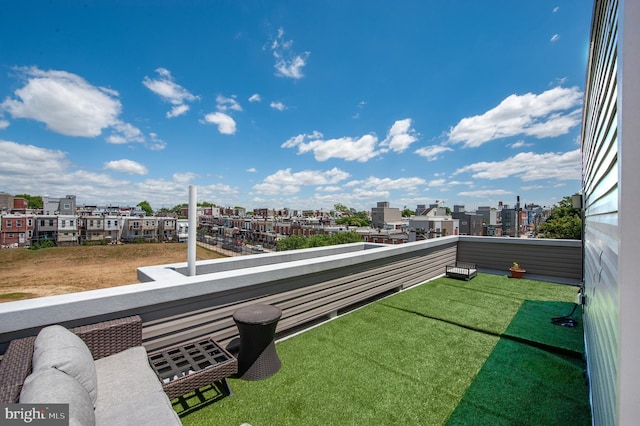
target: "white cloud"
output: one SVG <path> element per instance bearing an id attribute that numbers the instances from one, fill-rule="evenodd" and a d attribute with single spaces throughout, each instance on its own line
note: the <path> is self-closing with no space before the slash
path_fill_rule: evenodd
<path id="1" fill-rule="evenodd" d="M 271 49 L 273 54 L 276 59 L 275 65 L 276 71 L 276 76 L 297 79 L 304 77 L 302 69 L 306 64 L 311 52 L 306 52 L 299 54 L 292 52 L 293 41 L 289 40 L 288 41 L 284 40 L 284 30 L 280 27 L 277 37 L 271 44 Z"/>
<path id="2" fill-rule="evenodd" d="M 543 189 L 547 188 L 543 185 L 531 185 L 529 186 L 523 186 L 519 188 L 524 191 L 535 190 Z"/>
<path id="3" fill-rule="evenodd" d="M 287 107 L 281 102 L 271 102 L 270 105 L 271 108 L 276 109 L 280 111 L 283 111 L 287 109 Z"/>
<path id="4" fill-rule="evenodd" d="M 386 147 L 395 152 L 400 153 L 404 151 L 413 143 L 417 140 L 416 132 L 411 128 L 412 120 L 409 118 L 401 120 L 397 120 L 392 126 L 388 133 L 386 138 L 381 142 L 380 146 Z"/>
<path id="5" fill-rule="evenodd" d="M 558 40 L 560 38 L 558 34 L 555 34 L 551 37 L 550 42 L 554 42 Z"/>
<path id="6" fill-rule="evenodd" d="M 344 187 L 374 188 L 383 191 L 400 190 L 407 191 L 411 191 L 415 189 L 420 185 L 424 185 L 426 182 L 424 179 L 416 177 L 406 178 L 397 178 L 399 179 L 384 178 L 370 177 L 365 180 L 356 180 L 348 182 Z"/>
<path id="7" fill-rule="evenodd" d="M 147 168 L 143 165 L 137 162 L 131 160 L 125 159 L 110 161 L 104 163 L 104 169 L 109 170 L 131 174 L 146 175 L 148 172 Z"/>
<path id="8" fill-rule="evenodd" d="M 337 183 L 346 179 L 351 175 L 335 167 L 326 171 L 308 170 L 292 173 L 290 168 L 280 170 L 264 179 L 262 183 L 254 185 L 253 189 L 265 195 L 292 194 L 299 192 L 302 186 L 328 185 Z"/>
<path id="9" fill-rule="evenodd" d="M 106 141 L 113 144 L 122 144 L 132 142 L 144 142 L 145 138 L 141 131 L 135 127 L 130 124 L 119 121 L 116 121 L 112 127 L 112 134 L 106 138 Z"/>
<path id="10" fill-rule="evenodd" d="M 179 183 L 187 184 L 188 183 L 198 176 L 198 175 L 192 172 L 187 172 L 183 173 L 174 173 L 172 176 L 173 181 Z"/>
<path id="11" fill-rule="evenodd" d="M 2 154 L 0 157 L 0 179 L 5 185 L 6 181 L 26 179 L 33 179 L 35 170 L 37 175 L 43 175 L 48 176 L 52 174 L 61 173 L 69 166 L 68 161 L 64 152 L 56 150 L 50 150 L 30 145 L 23 145 L 10 141 L 0 140 L 0 151 Z"/>
<path id="12" fill-rule="evenodd" d="M 520 140 L 509 145 L 510 147 L 510 148 L 514 149 L 531 146 L 534 144 L 529 143 L 525 143 L 525 141 L 524 140 Z"/>
<path id="13" fill-rule="evenodd" d="M 431 187 L 442 187 L 446 185 L 446 180 L 441 178 L 442 179 L 436 179 L 429 182 L 428 181 L 428 186 Z"/>
<path id="14" fill-rule="evenodd" d="M 261 97 L 258 93 L 254 93 L 248 100 L 250 102 L 261 102 Z"/>
<path id="15" fill-rule="evenodd" d="M 67 158 L 67 154 L 61 151 L 45 149 L 31 145 L 25 145 L 10 141 L 0 140 L 0 180 L 4 191 L 12 193 L 25 193 L 40 194 L 55 197 L 62 197 L 68 194 L 77 194 L 79 203 L 101 203 L 126 206 L 136 204 L 141 200 L 148 200 L 154 208 L 174 206 L 180 200 L 188 201 L 188 180 L 192 175 L 188 173 L 175 173 L 172 180 L 162 179 L 146 179 L 139 181 L 115 178 L 111 173 L 100 173 L 79 169 Z M 215 199 L 217 203 L 235 203 L 238 190 L 223 184 L 216 183 L 197 187 L 200 199 Z"/>
<path id="16" fill-rule="evenodd" d="M 261 194 L 266 195 L 289 195 L 294 194 L 300 191 L 300 187 L 296 185 L 280 185 L 272 183 L 263 182 L 253 186 L 253 189 Z"/>
<path id="17" fill-rule="evenodd" d="M 440 145 L 432 145 L 432 146 L 420 148 L 415 151 L 415 153 L 423 157 L 427 158 L 428 161 L 434 161 L 438 159 L 440 154 L 445 153 L 443 152 L 454 151 L 451 148 Z"/>
<path id="18" fill-rule="evenodd" d="M 182 105 L 177 105 L 173 107 L 172 107 L 171 111 L 167 112 L 166 115 L 167 118 L 172 118 L 185 114 L 190 108 L 189 106 L 185 104 L 180 104 Z"/>
<path id="19" fill-rule="evenodd" d="M 156 133 L 151 132 L 149 135 L 150 139 L 151 140 L 147 142 L 147 147 L 151 150 L 155 151 L 159 151 L 165 149 L 167 144 L 162 140 L 160 139 Z"/>
<path id="20" fill-rule="evenodd" d="M 9 121 L 2 119 L 0 119 L 0 130 L 2 130 L 6 129 L 10 125 Z"/>
<path id="21" fill-rule="evenodd" d="M 491 180 L 512 177 L 517 177 L 524 181 L 529 181 L 546 179 L 569 180 L 579 180 L 581 176 L 580 168 L 581 160 L 580 149 L 563 153 L 547 153 L 539 154 L 531 152 L 521 153 L 502 161 L 488 162 L 480 162 L 463 167 L 455 171 L 454 175 L 470 172 L 473 178 Z"/>
<path id="22" fill-rule="evenodd" d="M 93 137 L 99 136 L 103 130 L 119 122 L 118 117 L 122 108 L 116 91 L 102 87 L 95 87 L 79 76 L 68 72 L 55 70 L 43 71 L 35 67 L 18 69 L 27 84 L 14 92 L 16 98 L 6 98 L 0 105 L 0 109 L 6 111 L 14 118 L 26 118 L 36 120 L 45 124 L 48 129 L 57 133 L 68 136 Z"/>
<path id="23" fill-rule="evenodd" d="M 280 146 L 284 148 L 290 148 L 297 147 L 299 155 L 308 152 L 313 152 L 317 161 L 325 161 L 331 158 L 340 158 L 349 161 L 365 162 L 379 154 L 376 150 L 377 137 L 373 135 L 365 135 L 359 138 L 344 137 L 336 139 L 322 140 L 323 135 L 317 131 L 310 135 L 301 134 L 291 138 Z"/>
<path id="24" fill-rule="evenodd" d="M 553 137 L 568 133 L 570 129 L 580 124 L 581 114 L 579 107 L 582 101 L 582 94 L 577 87 L 569 88 L 556 87 L 538 95 L 530 93 L 523 95 L 511 95 L 505 99 L 497 106 L 481 115 L 464 118 L 454 127 L 450 131 L 448 135 L 449 141 L 455 143 L 464 143 L 464 147 L 477 147 L 485 143 L 496 139 L 520 135 L 526 135 L 538 138 Z"/>
<path id="25" fill-rule="evenodd" d="M 235 134 L 236 130 L 236 123 L 234 119 L 230 116 L 224 113 L 220 112 L 208 113 L 204 118 L 205 122 L 215 124 L 218 126 L 218 129 L 221 134 L 227 134 L 231 135 Z"/>
<path id="26" fill-rule="evenodd" d="M 557 6 L 555 8 L 554 6 L 553 13 L 554 13 L 558 12 L 560 8 Z"/>
<path id="27" fill-rule="evenodd" d="M 217 107 L 218 111 L 224 112 L 228 110 L 239 111 L 243 110 L 239 103 L 236 101 L 235 96 L 230 98 L 225 97 L 220 95 L 216 96 Z"/>
<path id="28" fill-rule="evenodd" d="M 512 195 L 513 192 L 500 189 L 481 189 L 483 190 L 469 191 L 459 192 L 458 195 L 465 197 L 473 197 L 485 199 L 490 199 L 491 197 Z"/>
<path id="29" fill-rule="evenodd" d="M 342 190 L 342 188 L 338 186 L 326 186 L 324 187 L 320 187 L 316 188 L 316 191 L 326 192 L 330 192 L 332 193 L 337 192 Z"/>
<path id="30" fill-rule="evenodd" d="M 253 173 L 257 172 L 257 169 L 253 167 L 245 170 L 247 171 L 245 172 Z"/>
<path id="31" fill-rule="evenodd" d="M 159 68 L 154 71 L 159 74 L 159 78 L 153 79 L 145 76 L 142 83 L 147 88 L 161 97 L 164 101 L 172 104 L 174 108 L 166 114 L 167 118 L 173 118 L 184 114 L 190 109 L 186 102 L 193 102 L 199 98 L 192 94 L 182 86 L 176 83 L 169 70 L 163 68 Z"/>

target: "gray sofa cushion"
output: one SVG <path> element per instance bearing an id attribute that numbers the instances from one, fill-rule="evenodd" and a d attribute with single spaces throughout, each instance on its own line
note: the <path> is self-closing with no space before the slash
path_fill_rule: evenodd
<path id="1" fill-rule="evenodd" d="M 35 340 L 33 358 L 33 372 L 43 368 L 53 367 L 75 378 L 87 391 L 94 407 L 97 400 L 97 376 L 92 354 L 82 339 L 62 326 L 54 325 L 42 329 Z"/>
<path id="2" fill-rule="evenodd" d="M 149 364 L 145 347 L 138 346 L 95 361 L 99 391 L 96 406 L 96 416 L 99 416 L 99 412 L 109 406 L 120 405 L 132 400 L 135 396 L 163 391 L 161 383 Z"/>
<path id="3" fill-rule="evenodd" d="M 128 401 L 119 405 L 96 409 L 96 426 L 103 426 L 126 425 L 139 426 L 180 426 L 181 422 L 177 414 L 173 409 L 170 401 L 164 392 L 159 391 L 145 394 L 130 394 Z"/>
<path id="4" fill-rule="evenodd" d="M 20 396 L 20 403 L 64 403 L 69 404 L 69 426 L 91 426 L 95 424 L 95 415 L 92 401 L 86 389 L 75 379 L 71 376 L 54 368 L 40 368 L 26 378 Z"/>
<path id="5" fill-rule="evenodd" d="M 96 424 L 108 426 L 129 424 L 139 426 L 147 425 L 151 426 L 182 425 L 162 387 L 161 383 L 149 364 L 145 347 L 138 346 L 95 361 L 99 391 L 95 412 Z"/>

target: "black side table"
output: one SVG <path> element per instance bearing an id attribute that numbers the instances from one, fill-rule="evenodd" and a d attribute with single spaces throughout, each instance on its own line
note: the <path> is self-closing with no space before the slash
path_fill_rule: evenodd
<path id="1" fill-rule="evenodd" d="M 234 312 L 233 318 L 238 328 L 240 336 L 240 349 L 238 357 L 238 368 L 237 377 L 246 380 L 258 380 L 267 378 L 278 372 L 282 364 L 275 349 L 275 330 L 282 313 L 281 309 L 267 304 L 255 304 L 241 308 Z"/>

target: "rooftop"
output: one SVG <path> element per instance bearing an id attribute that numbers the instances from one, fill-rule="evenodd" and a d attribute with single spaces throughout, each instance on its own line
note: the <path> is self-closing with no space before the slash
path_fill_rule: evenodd
<path id="1" fill-rule="evenodd" d="M 261 381 L 230 380 L 234 396 L 224 397 L 214 387 L 174 400 L 174 408 L 179 412 L 185 425 L 227 425 L 372 424 L 591 424 L 588 389 L 584 376 L 582 319 L 579 311 L 574 311 L 577 327 L 553 326 L 551 318 L 571 314 L 576 294 L 576 287 L 530 280 L 516 280 L 489 274 L 480 274 L 469 282 L 440 278 L 377 301 L 305 332 L 279 341 L 276 346 L 283 366 L 276 375 Z"/>

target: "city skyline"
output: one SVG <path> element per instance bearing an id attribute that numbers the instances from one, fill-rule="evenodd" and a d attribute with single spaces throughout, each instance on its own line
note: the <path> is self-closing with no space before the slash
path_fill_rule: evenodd
<path id="1" fill-rule="evenodd" d="M 0 35 L 9 42 L 0 49 L 0 191 L 55 197 L 77 194 L 79 204 L 134 205 L 146 199 L 155 210 L 188 202 L 188 185 L 198 186 L 198 201 L 247 208 L 330 209 L 337 203 L 365 211 L 383 200 L 400 209 L 443 200 L 447 206 L 461 204 L 472 210 L 482 205 L 515 204 L 516 195 L 524 202 L 549 206 L 580 190 L 579 138 L 591 12 L 579 1 L 543 4 L 512 4 L 504 0 L 487 6 L 464 1 L 455 5 L 424 2 L 385 3 L 279 2 L 262 5 L 251 2 L 165 3 L 54 4 L 28 1 L 7 5 L 0 19 Z"/>

